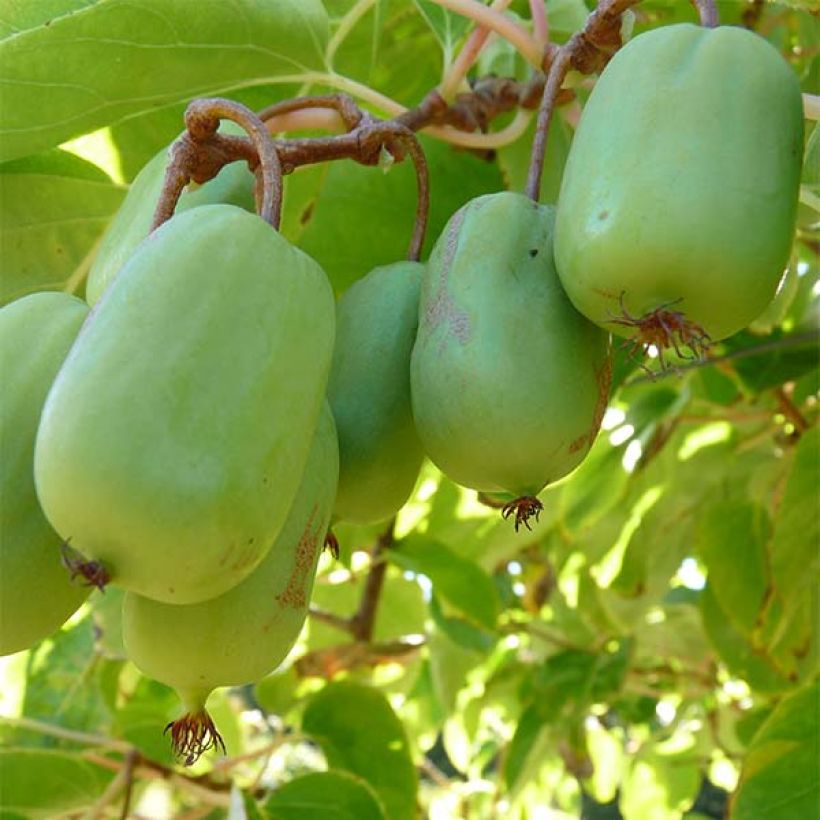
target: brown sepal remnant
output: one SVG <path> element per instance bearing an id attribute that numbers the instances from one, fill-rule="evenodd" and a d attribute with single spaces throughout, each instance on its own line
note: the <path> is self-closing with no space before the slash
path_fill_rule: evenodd
<path id="1" fill-rule="evenodd" d="M 340 557 L 340 547 L 339 542 L 335 534 L 329 529 L 324 539 L 323 549 L 329 550 L 333 558 L 338 561 Z"/>
<path id="2" fill-rule="evenodd" d="M 226 751 L 223 740 L 206 709 L 199 712 L 186 714 L 181 718 L 168 724 L 165 728 L 163 734 L 167 734 L 170 730 L 173 751 L 175 755 L 184 765 L 189 766 L 196 762 L 203 753 L 211 749 L 221 750 L 224 755 Z"/>
<path id="3" fill-rule="evenodd" d="M 626 309 L 624 303 L 624 293 L 620 294 L 621 315 L 610 318 L 611 323 L 637 329 L 635 333 L 627 342 L 630 347 L 630 354 L 634 359 L 638 353 L 645 353 L 651 345 L 658 350 L 658 359 L 661 373 L 671 368 L 664 359 L 664 351 L 671 349 L 682 359 L 701 360 L 705 358 L 711 344 L 711 339 L 704 329 L 687 318 L 684 313 L 669 309 L 682 300 L 679 299 L 665 304 L 639 317 L 632 316 Z M 652 375 L 651 371 L 641 362 L 642 368 Z"/>
<path id="4" fill-rule="evenodd" d="M 66 539 L 61 546 L 61 561 L 63 565 L 70 574 L 70 580 L 74 581 L 78 577 L 84 579 L 83 586 L 95 587 L 103 593 L 105 587 L 110 581 L 109 573 L 99 561 L 88 561 L 76 550 L 72 548 Z"/>
<path id="5" fill-rule="evenodd" d="M 517 532 L 522 524 L 531 531 L 530 520 L 534 516 L 537 523 L 539 516 L 543 508 L 543 504 L 535 496 L 523 496 L 512 501 L 504 505 L 502 509 L 502 515 L 505 520 L 513 516 L 515 521 L 515 531 Z"/>
<path id="6" fill-rule="evenodd" d="M 294 564 L 286 589 L 275 597 L 281 605 L 298 609 L 307 605 L 306 586 L 309 575 L 314 565 L 314 560 L 319 544 L 321 533 L 314 530 L 314 522 L 317 512 L 317 506 L 314 506 L 301 537 L 297 545 L 294 560 Z"/>

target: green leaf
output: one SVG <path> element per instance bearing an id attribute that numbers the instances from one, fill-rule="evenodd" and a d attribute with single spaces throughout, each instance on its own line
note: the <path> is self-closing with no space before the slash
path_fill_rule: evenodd
<path id="1" fill-rule="evenodd" d="M 481 664 L 485 657 L 484 653 L 455 642 L 443 629 L 434 627 L 429 630 L 427 645 L 431 683 L 439 704 L 449 715 L 455 708 L 458 694 L 468 683 L 467 674 Z"/>
<path id="2" fill-rule="evenodd" d="M 297 702 L 297 688 L 299 679 L 294 666 L 289 666 L 285 668 L 280 668 L 257 683 L 254 688 L 254 695 L 261 707 L 268 712 L 283 717 Z"/>
<path id="3" fill-rule="evenodd" d="M 738 789 L 733 799 L 730 820 L 756 820 L 764 817 L 768 820 L 789 820 L 814 817 L 820 804 L 820 770 L 818 766 L 817 745 L 820 732 L 820 685 L 817 681 L 783 699 L 755 735 L 742 768 Z"/>
<path id="4" fill-rule="evenodd" d="M 623 782 L 620 803 L 620 808 L 626 818 L 650 818 L 654 820 L 678 820 L 683 812 L 692 805 L 700 786 L 701 778 L 698 762 L 689 754 L 663 755 L 650 748 L 633 759 L 629 772 Z"/>
<path id="5" fill-rule="evenodd" d="M 65 151 L 55 150 L 47 153 L 0 165 L 0 245 L 3 249 L 3 274 L 0 286 L 0 305 L 37 290 L 77 289 L 82 282 L 71 280 L 77 274 L 81 277 L 90 260 L 89 255 L 124 196 L 124 191 L 95 166 Z"/>
<path id="6" fill-rule="evenodd" d="M 772 350 L 765 348 L 760 352 L 734 359 L 734 368 L 744 385 L 750 392 L 755 394 L 817 371 L 818 367 L 817 347 L 818 337 L 815 327 L 788 334 L 778 329 L 765 338 L 768 345 L 776 343 L 780 346 Z M 746 330 L 722 342 L 729 352 L 738 353 L 743 350 L 751 350 L 761 346 L 761 339 Z M 792 309 L 801 305 L 799 290 L 791 305 Z"/>
<path id="7" fill-rule="evenodd" d="M 423 634 L 427 609 L 420 586 L 414 581 L 405 578 L 394 568 L 389 568 L 381 594 L 382 605 L 377 608 L 373 637 L 374 641 L 392 641 L 409 634 Z M 317 607 L 343 617 L 352 616 L 357 608 L 363 592 L 365 580 L 360 572 L 356 577 L 332 584 L 327 576 L 320 576 L 313 588 L 312 601 Z M 342 631 L 315 618 L 308 618 L 308 648 L 314 650 L 335 645 L 349 638 Z"/>
<path id="8" fill-rule="evenodd" d="M 299 170 L 286 180 L 282 234 L 320 262 L 339 294 L 374 267 L 405 258 L 413 227 L 417 196 L 414 170 L 408 160 L 392 167 L 387 173 L 377 168 L 361 166 L 351 162 L 336 162 Z M 432 197 L 425 248 L 427 254 L 453 212 L 473 197 L 502 188 L 500 173 L 496 166 L 437 141 L 421 138 L 429 168 Z"/>
<path id="9" fill-rule="evenodd" d="M 789 682 L 773 660 L 762 651 L 752 646 L 743 634 L 735 627 L 721 607 L 711 585 L 707 584 L 701 595 L 701 614 L 706 634 L 710 642 L 733 675 L 746 681 L 752 689 L 762 692 L 777 692 L 789 688 Z"/>
<path id="10" fill-rule="evenodd" d="M 27 674 L 27 683 L 23 705 L 23 716 L 70 727 L 78 731 L 97 732 L 103 730 L 108 720 L 108 713 L 102 693 L 99 688 L 97 675 L 100 668 L 105 666 L 103 656 L 95 649 L 92 619 L 86 616 L 81 621 L 59 631 L 51 638 L 39 644 L 30 653 Z M 46 746 L 65 745 L 66 741 L 58 741 L 50 737 L 41 737 L 26 733 L 24 742 Z"/>
<path id="11" fill-rule="evenodd" d="M 445 63 L 449 63 L 454 55 L 454 49 L 459 40 L 471 25 L 469 18 L 456 14 L 429 0 L 415 0 L 416 6 L 427 22 L 439 41 L 445 53 Z"/>
<path id="12" fill-rule="evenodd" d="M 786 607 L 797 598 L 798 593 L 807 586 L 816 584 L 820 565 L 820 551 L 816 548 L 820 540 L 820 517 L 817 510 L 817 489 L 820 484 L 820 430 L 816 427 L 807 431 L 802 437 L 795 452 L 793 465 L 777 515 L 771 547 L 771 571 L 777 593 Z"/>
<path id="13" fill-rule="evenodd" d="M 0 750 L 0 816 L 6 817 L 8 813 L 15 813 L 27 818 L 49 818 L 80 810 L 94 803 L 114 776 L 112 772 L 81 759 L 78 755 L 51 750 L 6 748 Z"/>
<path id="14" fill-rule="evenodd" d="M 0 159 L 8 159 L 43 150 L 67 139 L 142 112 L 197 97 L 213 95 L 235 88 L 322 69 L 328 29 L 327 16 L 319 0 L 280 0 L 262 5 L 254 0 L 204 0 L 101 0 L 74 11 L 69 10 L 40 24 L 32 16 L 26 21 L 32 26 L 0 41 L 0 81 L 4 86 L 4 103 L 0 112 Z"/>
<path id="15" fill-rule="evenodd" d="M 305 775 L 289 782 L 278 788 L 267 801 L 264 808 L 267 816 L 280 820 L 312 820 L 317 817 L 329 820 L 383 820 L 386 816 L 376 794 L 364 780 L 342 771 L 330 771 Z"/>
<path id="16" fill-rule="evenodd" d="M 303 720 L 303 730 L 311 734 L 320 744 L 331 768 L 341 768 L 361 777 L 373 787 L 384 805 L 386 815 L 393 820 L 411 819 L 416 817 L 416 796 L 418 782 L 416 770 L 411 759 L 403 727 L 384 696 L 375 689 L 353 683 L 342 682 L 329 684 L 308 703 Z"/>
<path id="17" fill-rule="evenodd" d="M 423 536 L 410 535 L 387 553 L 389 560 L 406 570 L 425 575 L 432 581 L 434 592 L 459 612 L 477 624 L 489 630 L 494 630 L 499 608 L 498 596 L 492 580 L 477 564 L 460 556 L 445 546 Z"/>
<path id="18" fill-rule="evenodd" d="M 766 509 L 753 501 L 729 501 L 717 503 L 699 511 L 695 543 L 699 555 L 708 570 L 710 587 L 724 613 L 738 629 L 749 636 L 759 621 L 761 607 L 766 596 L 769 582 L 766 549 L 771 527 Z"/>
<path id="19" fill-rule="evenodd" d="M 623 448 L 611 446 L 606 436 L 599 436 L 589 453 L 563 489 L 560 499 L 560 505 L 563 524 L 572 535 L 576 534 L 581 530 L 592 525 L 620 502 L 627 484 L 629 475 L 622 465 Z"/>
<path id="20" fill-rule="evenodd" d="M 116 712 L 114 718 L 114 727 L 115 733 L 136 747 L 146 757 L 168 766 L 174 761 L 168 736 L 163 735 L 164 728 L 170 721 L 179 717 L 181 710 L 179 698 L 170 687 L 139 675 L 136 685 L 124 704 Z"/>
<path id="21" fill-rule="evenodd" d="M 531 759 L 535 756 L 533 753 L 543 735 L 546 723 L 540 714 L 536 705 L 532 704 L 525 709 L 521 716 L 512 739 L 508 748 L 504 766 L 504 778 L 508 790 L 512 791 L 520 785 L 530 767 Z"/>

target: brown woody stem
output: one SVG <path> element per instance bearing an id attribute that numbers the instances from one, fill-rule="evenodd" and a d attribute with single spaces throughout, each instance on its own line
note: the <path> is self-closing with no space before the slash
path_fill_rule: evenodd
<path id="1" fill-rule="evenodd" d="M 717 10 L 715 0 L 692 0 L 693 5 L 697 8 L 701 25 L 708 28 L 716 28 L 719 24 L 719 19 Z"/>
<path id="2" fill-rule="evenodd" d="M 260 118 L 247 107 L 234 101 L 220 98 L 194 100 L 188 107 L 185 114 L 185 120 L 188 131 L 196 142 L 206 142 L 217 134 L 220 119 L 229 119 L 240 125 L 248 134 L 258 157 L 258 163 L 253 169 L 257 176 L 257 205 L 260 217 L 277 229 L 280 223 L 282 198 L 282 166 L 272 139 Z"/>
<path id="3" fill-rule="evenodd" d="M 281 213 L 282 189 L 282 165 L 274 144 L 261 120 L 247 107 L 228 99 L 196 99 L 188 105 L 185 116 L 187 130 L 172 146 L 162 192 L 155 211 L 151 232 L 172 216 L 184 188 L 190 181 L 203 183 L 215 177 L 224 165 L 243 159 L 257 176 L 256 195 L 259 216 L 278 229 Z M 230 119 L 244 128 L 249 135 L 249 139 L 218 134 L 220 119 Z"/>
<path id="4" fill-rule="evenodd" d="M 533 201 L 538 201 L 549 126 L 562 83 L 570 67 L 587 74 L 601 71 L 612 55 L 621 45 L 620 29 L 622 13 L 640 0 L 600 0 L 597 8 L 587 19 L 584 29 L 578 32 L 563 46 L 547 52 L 544 62 L 550 65 L 540 106 L 525 192 Z"/>
<path id="5" fill-rule="evenodd" d="M 563 49 L 559 49 L 551 64 L 544 88 L 542 100 L 539 110 L 525 192 L 528 197 L 537 202 L 540 194 L 540 186 L 547 141 L 547 137 L 558 93 L 571 64 L 571 56 L 569 52 Z"/>
<path id="6" fill-rule="evenodd" d="M 365 587 L 358 610 L 351 620 L 351 632 L 354 638 L 360 641 L 367 642 L 372 639 L 375 617 L 387 567 L 386 561 L 380 559 L 382 552 L 392 546 L 394 542 L 395 517 L 393 518 L 378 539 L 371 555 L 371 566 L 365 583 Z"/>

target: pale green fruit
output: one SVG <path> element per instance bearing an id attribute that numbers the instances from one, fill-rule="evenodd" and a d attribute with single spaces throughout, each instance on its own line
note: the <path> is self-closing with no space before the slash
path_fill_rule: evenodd
<path id="1" fill-rule="evenodd" d="M 445 474 L 462 485 L 484 491 L 505 491 L 519 498 L 532 497 L 548 484 L 557 481 L 581 462 L 595 439 L 608 398 L 610 375 L 607 335 L 577 312 L 566 297 L 554 268 L 552 250 L 554 210 L 515 193 L 505 192 L 475 198 L 453 215 L 432 251 L 422 283 L 418 333 L 412 356 L 411 382 L 414 419 L 426 453 Z"/>
<path id="2" fill-rule="evenodd" d="M 3 396 L 0 402 L 0 601 L 0 655 L 10 654 L 30 647 L 59 628 L 89 595 L 89 588 L 71 582 L 68 572 L 61 562 L 61 539 L 46 520 L 36 496 L 33 473 L 35 437 L 43 405 L 52 383 L 88 312 L 87 304 L 65 293 L 49 292 L 29 295 L 0 308 L 0 373 L 3 385 Z"/>
<path id="3" fill-rule="evenodd" d="M 736 27 L 705 28 L 682 23 L 641 34 L 619 51 L 603 72 L 586 105 L 568 157 L 559 198 L 555 240 L 556 265 L 564 287 L 576 308 L 591 320 L 619 335 L 633 337 L 638 329 L 628 318 L 640 319 L 660 308 L 681 315 L 663 319 L 672 331 L 685 319 L 717 341 L 754 321 L 774 296 L 793 244 L 802 155 L 803 121 L 798 78 L 776 50 L 757 34 Z M 663 342 L 659 328 L 648 327 L 645 342 Z M 698 331 L 682 327 L 675 337 L 686 344 L 687 335 Z"/>
<path id="4" fill-rule="evenodd" d="M 358 281 L 343 295 L 337 307 L 337 330 L 328 388 L 328 397 L 338 430 L 340 454 L 340 478 L 334 514 L 335 519 L 360 523 L 369 523 L 387 519 L 398 511 L 412 493 L 424 455 L 413 420 L 410 393 L 410 360 L 417 329 L 420 284 L 424 266 L 416 262 L 401 262 L 375 269 Z"/>
<path id="5" fill-rule="evenodd" d="M 35 478 L 42 507 L 55 529 L 87 558 L 101 563 L 114 585 L 169 603 L 195 603 L 223 593 L 246 577 L 258 565 L 283 525 L 302 474 L 325 393 L 334 335 L 335 307 L 331 286 L 318 264 L 289 243 L 260 218 L 230 205 L 207 205 L 176 215 L 141 245 L 94 308 L 54 384 L 44 409 L 35 451 Z"/>
<path id="6" fill-rule="evenodd" d="M 330 519 L 337 484 L 339 465 L 337 440 L 332 415 L 325 404 L 296 497 L 281 532 L 262 562 L 250 576 L 221 596 L 189 606 L 160 603 L 128 592 L 123 604 L 123 636 L 128 655 L 145 674 L 176 689 L 188 713 L 175 725 L 174 736 L 179 754 L 189 755 L 203 750 L 190 744 L 191 733 L 203 743 L 214 729 L 204 710 L 208 695 L 215 687 L 239 685 L 259 680 L 282 662 L 297 638 L 306 616 L 316 568 Z"/>

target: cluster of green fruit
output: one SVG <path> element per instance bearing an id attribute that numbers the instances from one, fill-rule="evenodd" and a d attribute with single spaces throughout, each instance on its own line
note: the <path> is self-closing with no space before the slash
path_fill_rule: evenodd
<path id="1" fill-rule="evenodd" d="M 0 310 L 0 346 L 5 392 L 0 423 L 2 442 L 3 537 L 0 564 L 0 655 L 25 649 L 57 629 L 86 598 L 89 588 L 70 582 L 67 566 L 99 586 L 109 583 L 125 589 L 123 637 L 128 654 L 145 673 L 177 689 L 187 714 L 172 725 L 173 743 L 189 762 L 221 740 L 203 707 L 212 688 L 256 681 L 280 664 L 303 626 L 320 550 L 333 520 L 376 522 L 392 517 L 411 494 L 425 453 L 454 482 L 503 497 L 518 526 L 539 510 L 538 491 L 574 470 L 594 442 L 610 392 L 609 331 L 664 350 L 725 337 L 749 323 L 771 300 L 790 249 L 801 163 L 801 98 L 794 75 L 764 40 L 739 29 L 704 30 L 687 24 L 642 34 L 616 55 L 595 87 L 571 150 L 557 209 L 507 191 L 477 198 L 453 214 L 426 263 L 401 262 L 371 271 L 336 303 L 321 267 L 253 213 L 253 176 L 236 164 L 199 189 L 183 195 L 175 216 L 144 240 L 163 181 L 165 156 L 158 156 L 137 176 L 96 257 L 87 286 L 87 303 L 61 292 L 29 295 Z"/>

